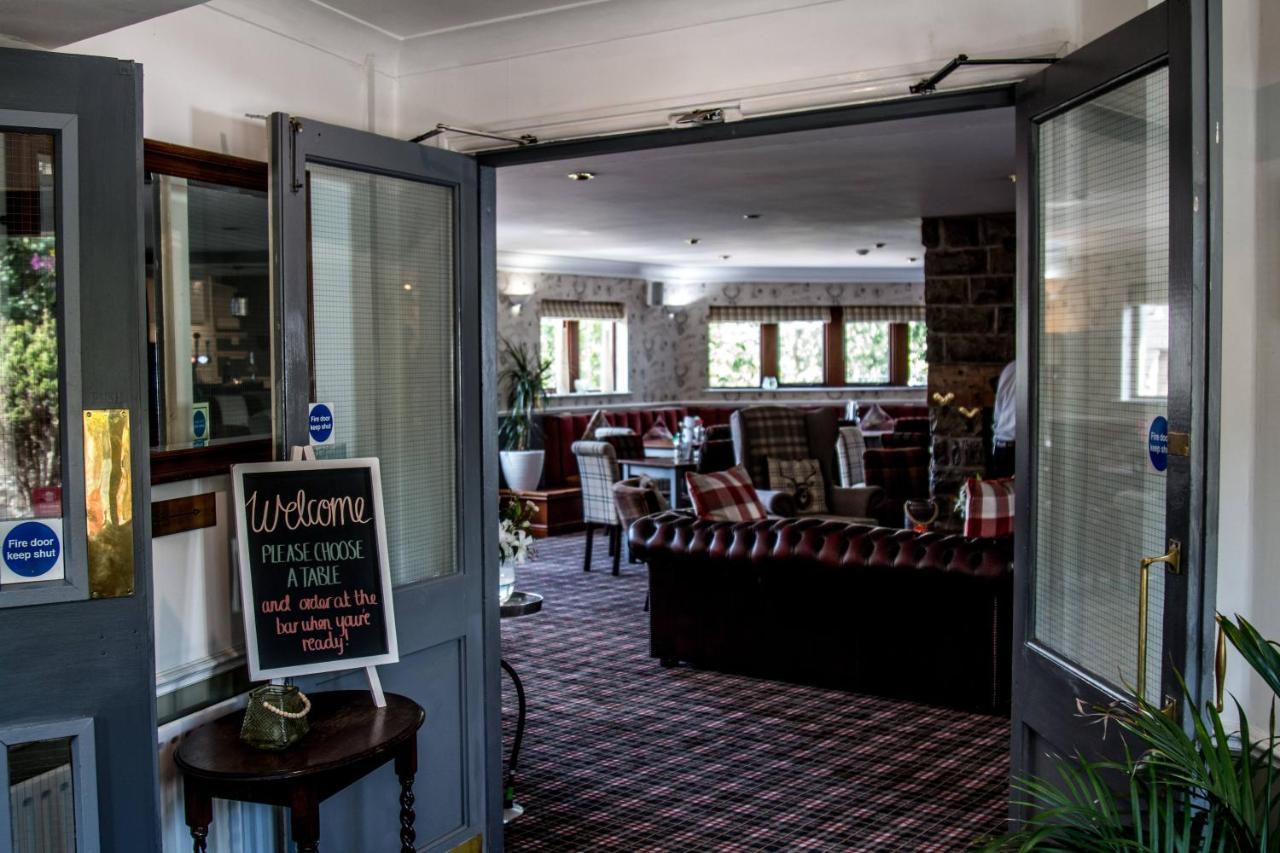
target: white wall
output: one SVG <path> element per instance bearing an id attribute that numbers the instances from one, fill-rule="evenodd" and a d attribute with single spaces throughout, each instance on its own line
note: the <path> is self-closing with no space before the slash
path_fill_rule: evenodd
<path id="1" fill-rule="evenodd" d="M 1223 259 L 1222 396 L 1218 611 L 1246 615 L 1269 638 L 1280 639 L 1280 507 L 1280 452 L 1274 428 L 1280 421 L 1280 398 L 1273 381 L 1280 372 L 1280 167 L 1280 56 L 1274 48 L 1280 41 L 1280 6 L 1270 0 L 1224 0 Z M 1229 659 L 1227 687 L 1241 702 L 1256 726 L 1268 712 L 1272 693 L 1256 679 L 1248 677 L 1245 663 L 1233 653 Z"/>
<path id="2" fill-rule="evenodd" d="M 266 123 L 245 115 L 284 111 L 327 122 L 395 135 L 395 63 L 397 43 L 302 0 L 214 0 L 208 3 L 66 46 L 62 52 L 110 56 L 142 62 L 144 69 L 144 135 L 150 138 L 262 160 L 268 158 Z"/>
<path id="3" fill-rule="evenodd" d="M 728 105 L 750 115 L 908 94 L 906 87 L 963 51 L 974 57 L 1053 54 L 1096 37 L 1147 8 L 1145 0 L 900 0 L 896 2 L 779 0 L 628 0 L 510 21 L 406 41 L 400 55 L 399 125 L 406 129 L 431 127 L 439 121 L 489 129 L 530 130 L 545 139 L 664 125 L 669 113 L 698 105 Z M 960 71 L 948 85 L 1022 76 L 1028 68 L 984 70 Z M 474 140 L 454 139 L 460 149 L 475 145 Z"/>

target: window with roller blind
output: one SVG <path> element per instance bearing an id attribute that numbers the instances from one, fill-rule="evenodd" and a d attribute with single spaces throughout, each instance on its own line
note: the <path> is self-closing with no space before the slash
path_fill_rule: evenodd
<path id="1" fill-rule="evenodd" d="M 850 385 L 896 385 L 918 387 L 927 383 L 926 334 L 923 306 L 712 306 L 709 315 L 708 342 L 708 375 L 711 388 L 759 388 L 768 377 L 776 378 L 778 387 L 834 387 Z"/>
<path id="2" fill-rule="evenodd" d="M 626 328 L 624 307 L 621 303 L 562 300 L 542 300 L 540 314 L 540 354 L 542 361 L 551 364 L 548 393 L 559 395 L 594 393 L 622 393 L 627 390 L 626 373 Z"/>

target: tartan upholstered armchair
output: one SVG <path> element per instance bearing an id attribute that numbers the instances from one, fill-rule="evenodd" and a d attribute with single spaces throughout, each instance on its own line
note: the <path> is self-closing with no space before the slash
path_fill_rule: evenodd
<path id="1" fill-rule="evenodd" d="M 796 515 L 795 506 L 787 493 L 769 490 L 768 460 L 816 460 L 823 476 L 827 516 L 867 523 L 876 517 L 882 496 L 880 489 L 872 486 L 845 487 L 838 484 L 835 464 L 838 416 L 834 409 L 803 409 L 775 406 L 757 406 L 736 411 L 730 416 L 736 462 L 747 471 L 762 501 L 771 514 L 781 516 Z"/>
<path id="2" fill-rule="evenodd" d="M 574 442 L 571 448 L 578 465 L 581 482 L 583 517 L 587 533 L 584 560 L 584 571 L 590 571 L 594 532 L 597 527 L 605 527 L 609 537 L 609 556 L 613 558 L 613 574 L 619 574 L 619 564 L 621 544 L 621 528 L 613 491 L 614 485 L 622 479 L 614 445 L 608 441 L 583 441 Z"/>

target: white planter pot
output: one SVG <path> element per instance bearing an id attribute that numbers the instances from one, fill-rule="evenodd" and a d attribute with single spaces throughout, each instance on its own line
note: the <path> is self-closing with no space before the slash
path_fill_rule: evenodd
<path id="1" fill-rule="evenodd" d="M 544 464 L 545 450 L 500 451 L 500 463 L 508 488 L 517 491 L 530 491 L 537 488 Z"/>

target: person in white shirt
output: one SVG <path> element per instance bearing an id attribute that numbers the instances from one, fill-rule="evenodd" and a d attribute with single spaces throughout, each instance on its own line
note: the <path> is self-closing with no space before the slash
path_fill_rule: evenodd
<path id="1" fill-rule="evenodd" d="M 1014 476 L 1015 468 L 1016 414 L 1017 400 L 1016 373 L 1016 362 L 1010 362 L 1002 371 L 997 381 L 993 417 L 993 445 L 990 466 L 990 475 L 994 478 Z"/>

